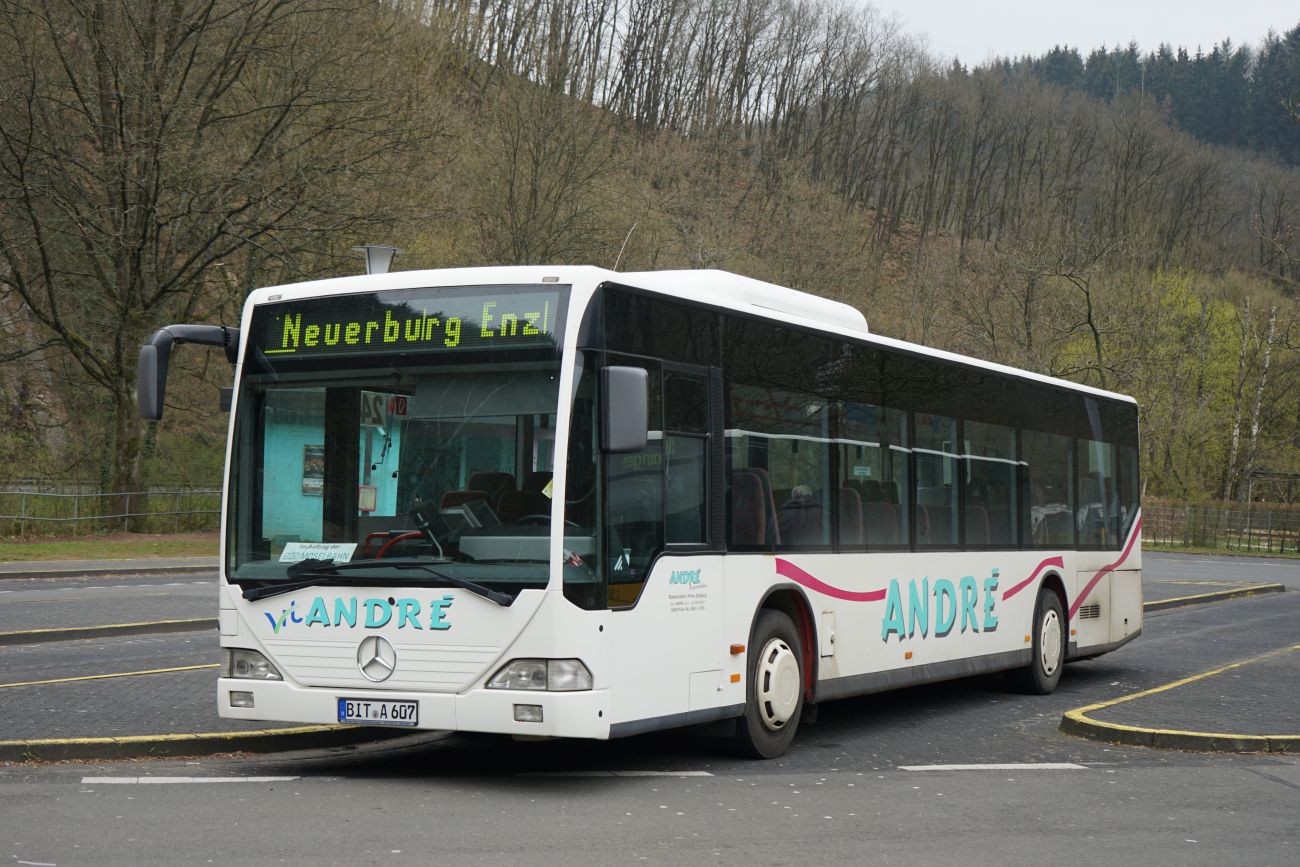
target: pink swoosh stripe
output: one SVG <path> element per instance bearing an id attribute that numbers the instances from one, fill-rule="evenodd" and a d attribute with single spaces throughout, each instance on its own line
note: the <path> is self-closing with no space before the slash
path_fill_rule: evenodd
<path id="1" fill-rule="evenodd" d="M 1142 521 L 1140 513 L 1139 513 L 1122 554 L 1118 560 L 1103 567 L 1088 583 L 1071 606 L 1069 610 L 1068 620 L 1072 620 L 1082 603 L 1102 577 L 1118 568 L 1129 556 L 1137 539 L 1139 538 Z"/>
<path id="2" fill-rule="evenodd" d="M 1002 601 L 1006 601 L 1034 582 L 1042 571 L 1049 566 L 1054 566 L 1058 568 L 1064 568 L 1064 564 L 1063 557 L 1058 555 L 1043 560 L 1036 568 L 1030 576 L 1023 581 L 1005 591 L 1002 596 Z"/>
<path id="3" fill-rule="evenodd" d="M 801 585 L 831 597 L 848 601 L 861 602 L 879 601 L 886 598 L 886 589 L 866 592 L 854 592 L 831 586 L 823 582 L 784 559 L 778 558 L 775 560 L 777 573 Z"/>

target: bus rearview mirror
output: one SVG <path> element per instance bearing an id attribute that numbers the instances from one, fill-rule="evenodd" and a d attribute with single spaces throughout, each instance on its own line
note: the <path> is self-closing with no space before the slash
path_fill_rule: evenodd
<path id="1" fill-rule="evenodd" d="M 137 398 L 139 413 L 142 419 L 157 420 L 162 417 L 163 399 L 166 375 L 167 353 L 161 356 L 162 370 L 159 369 L 160 356 L 157 347 L 151 344 L 144 344 L 140 349 L 137 370 Z"/>
<path id="2" fill-rule="evenodd" d="M 233 365 L 237 359 L 240 341 L 240 329 L 223 326 L 176 324 L 159 329 L 141 346 L 138 359 L 136 388 L 138 409 L 141 418 L 148 420 L 160 420 L 163 413 L 165 390 L 170 353 L 175 343 L 193 343 L 223 348 L 229 362 Z"/>
<path id="3" fill-rule="evenodd" d="M 646 447 L 648 434 L 648 372 L 640 367 L 609 366 L 601 370 L 601 385 L 603 412 L 601 431 L 602 449 L 608 453 L 628 453 L 640 451 Z"/>

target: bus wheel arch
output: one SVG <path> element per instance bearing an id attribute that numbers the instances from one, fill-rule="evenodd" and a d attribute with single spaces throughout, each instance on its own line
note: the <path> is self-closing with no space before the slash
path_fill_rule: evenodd
<path id="1" fill-rule="evenodd" d="M 1063 610 L 1068 610 L 1068 605 L 1067 596 L 1063 580 L 1057 572 L 1053 571 L 1049 571 L 1045 576 L 1040 587 L 1040 593 L 1043 590 L 1051 590 L 1057 597 Z"/>
<path id="2" fill-rule="evenodd" d="M 817 673 L 818 658 L 815 652 L 817 646 L 814 621 L 811 608 L 804 595 L 791 586 L 773 588 L 758 606 L 751 623 L 750 638 L 752 643 L 759 620 L 764 611 L 770 609 L 782 612 L 790 619 L 798 630 L 802 649 L 802 668 L 805 702 L 810 703 L 813 699 Z"/>
<path id="3" fill-rule="evenodd" d="M 811 650 L 814 646 L 813 622 L 807 602 L 798 591 L 788 588 L 775 588 L 755 610 L 747 644 L 744 711 L 736 722 L 735 743 L 739 752 L 748 757 L 764 759 L 779 757 L 786 752 L 793 741 L 803 714 L 811 700 L 814 671 Z"/>
<path id="4" fill-rule="evenodd" d="M 1054 691 L 1060 680 L 1068 650 L 1068 623 L 1065 591 L 1060 577 L 1053 572 L 1045 578 L 1037 593 L 1031 623 L 1031 658 L 1029 663 L 1017 672 L 1020 689 L 1029 694 L 1046 695 Z"/>

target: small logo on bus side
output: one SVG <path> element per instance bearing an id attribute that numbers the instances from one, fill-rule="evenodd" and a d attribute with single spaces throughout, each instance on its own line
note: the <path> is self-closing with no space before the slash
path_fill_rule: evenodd
<path id="1" fill-rule="evenodd" d="M 701 582 L 701 569 L 694 569 L 692 570 L 675 570 L 670 573 L 669 583 L 677 585 L 699 585 Z"/>

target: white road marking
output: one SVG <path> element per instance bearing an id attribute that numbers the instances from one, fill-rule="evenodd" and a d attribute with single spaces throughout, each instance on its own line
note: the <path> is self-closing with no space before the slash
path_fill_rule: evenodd
<path id="1" fill-rule="evenodd" d="M 514 775 L 526 777 L 552 777 L 575 778 L 604 777 L 712 777 L 711 772 L 701 771 L 667 771 L 633 770 L 631 771 L 567 771 L 545 772 L 524 772 Z"/>
<path id="2" fill-rule="evenodd" d="M 261 776 L 239 777 L 214 777 L 149 776 L 145 777 L 82 777 L 82 785 L 125 784 L 196 784 L 219 783 L 265 783 L 297 781 L 300 776 Z"/>
<path id="3" fill-rule="evenodd" d="M 1013 771 L 1026 770 L 1087 770 L 1087 766 L 1071 763 L 991 763 L 989 764 L 948 764 L 905 766 L 899 766 L 899 770 L 910 771 L 954 771 L 977 770 Z"/>

